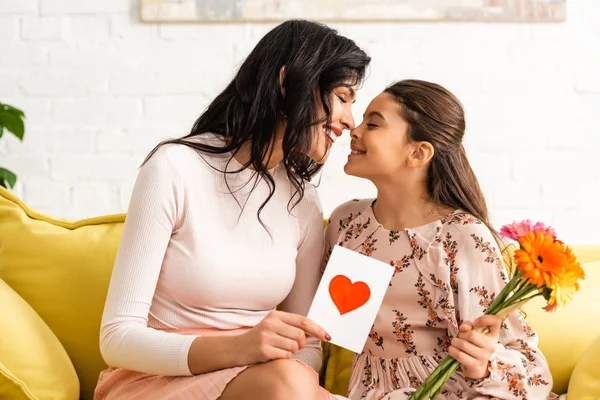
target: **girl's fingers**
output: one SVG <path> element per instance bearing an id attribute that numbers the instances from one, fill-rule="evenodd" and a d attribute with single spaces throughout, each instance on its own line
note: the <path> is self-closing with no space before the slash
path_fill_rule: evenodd
<path id="1" fill-rule="evenodd" d="M 484 360 L 486 356 L 485 349 L 481 348 L 466 340 L 458 338 L 454 338 L 451 343 L 451 347 L 454 347 L 462 352 L 466 353 L 468 355 L 473 358 L 478 359 Z"/>
<path id="2" fill-rule="evenodd" d="M 448 350 L 450 355 L 460 363 L 463 367 L 463 369 L 471 370 L 476 368 L 482 364 L 476 359 L 472 357 L 468 354 L 464 352 L 453 346 L 450 346 Z"/>
<path id="3" fill-rule="evenodd" d="M 471 322 L 467 321 L 466 320 L 459 328 L 459 332 L 468 332 L 472 330 L 474 326 L 473 325 Z"/>
<path id="4" fill-rule="evenodd" d="M 489 327 L 489 333 L 486 335 L 493 337 L 498 337 L 500 332 L 503 321 L 500 317 L 493 315 L 486 315 L 476 319 L 474 322 L 476 327 Z"/>
<path id="5" fill-rule="evenodd" d="M 488 336 L 480 332 L 474 330 L 466 333 L 461 332 L 458 334 L 458 338 L 466 341 L 480 348 L 484 349 L 491 348 L 493 349 L 495 346 L 495 341 Z"/>

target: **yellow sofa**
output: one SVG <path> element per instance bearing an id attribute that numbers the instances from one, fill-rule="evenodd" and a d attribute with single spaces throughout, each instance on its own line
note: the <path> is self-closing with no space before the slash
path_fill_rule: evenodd
<path id="1" fill-rule="evenodd" d="M 99 327 L 107 289 L 125 215 L 114 215 L 73 222 L 58 220 L 37 213 L 27 207 L 12 193 L 0 187 L 0 322 L 0 370 L 0 398 L 18 399 L 77 399 L 91 399 L 99 372 L 106 367 L 98 348 Z M 575 247 L 575 251 L 586 270 L 587 277 L 575 302 L 550 316 L 540 310 L 540 303 L 527 306 L 527 318 L 540 335 L 540 346 L 548 359 L 554 378 L 554 390 L 562 394 L 569 390 L 569 399 L 600 399 L 600 370 L 595 364 L 600 354 L 600 292 L 594 291 L 600 287 L 600 245 Z M 352 354 L 333 345 L 324 345 L 325 360 L 321 383 L 333 393 L 344 394 L 348 383 Z"/>

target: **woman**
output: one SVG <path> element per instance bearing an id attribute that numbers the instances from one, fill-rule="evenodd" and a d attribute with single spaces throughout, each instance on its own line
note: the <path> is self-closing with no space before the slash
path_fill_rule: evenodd
<path id="1" fill-rule="evenodd" d="M 466 130 L 462 105 L 454 95 L 437 84 L 416 80 L 407 80 L 393 84 L 371 102 L 366 111 L 364 120 L 352 133 L 351 153 L 344 168 L 347 174 L 371 180 L 377 188 L 377 198 L 352 201 L 340 206 L 333 212 L 326 231 L 328 245 L 326 257 L 336 244 L 392 265 L 395 271 L 362 353 L 355 356 L 348 395 L 349 399 L 384 400 L 406 399 L 434 370 L 448 354 L 461 362 L 461 369 L 447 381 L 437 399 L 546 399 L 551 397 L 552 379 L 547 362 L 537 346 L 537 335 L 517 311 L 503 322 L 498 316 L 484 315 L 491 302 L 505 285 L 507 277 L 495 233 L 489 222 L 486 201 L 468 161 L 462 142 Z M 487 335 L 474 330 L 473 326 L 490 328 Z"/>
<path id="2" fill-rule="evenodd" d="M 288 21 L 268 32 L 243 63 L 234 79 L 201 115 L 188 136 L 159 144 L 144 162 L 135 184 L 102 320 L 100 344 L 103 356 L 111 368 L 101 373 L 95 399 L 309 399 L 328 395 L 319 388 L 316 373 L 322 361 L 319 340 L 330 340 L 322 328 L 305 318 L 320 278 L 319 261 L 322 245 L 322 213 L 314 187 L 307 183 L 319 170 L 336 138 L 354 125 L 350 108 L 371 59 L 350 40 L 322 25 L 305 21 Z M 283 311 L 274 311 L 280 303 Z"/>

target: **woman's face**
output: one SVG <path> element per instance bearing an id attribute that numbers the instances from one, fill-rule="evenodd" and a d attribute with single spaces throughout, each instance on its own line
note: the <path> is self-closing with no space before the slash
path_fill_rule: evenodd
<path id="1" fill-rule="evenodd" d="M 363 122 L 351 132 L 351 151 L 344 169 L 347 174 L 371 180 L 375 180 L 391 178 L 397 179 L 406 174 L 409 167 L 407 161 L 414 147 L 407 138 L 407 124 L 400 114 L 400 105 L 394 100 L 392 96 L 384 92 L 372 100 L 365 112 Z"/>
<path id="2" fill-rule="evenodd" d="M 351 107 L 356 98 L 357 86 L 340 86 L 333 89 L 331 96 L 330 103 L 331 123 L 326 122 L 313 127 L 313 135 L 312 148 L 308 155 L 312 159 L 317 163 L 322 164 L 327 160 L 331 148 L 338 137 L 342 135 L 343 130 L 350 130 L 354 129 L 354 122 Z M 325 111 L 319 98 L 318 100 L 318 120 L 325 119 L 326 115 Z"/>

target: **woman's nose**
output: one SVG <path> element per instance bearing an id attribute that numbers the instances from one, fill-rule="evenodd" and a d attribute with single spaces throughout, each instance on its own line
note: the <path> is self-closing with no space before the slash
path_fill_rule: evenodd
<path id="1" fill-rule="evenodd" d="M 353 116 L 351 110 L 348 109 L 343 115 L 340 121 L 345 128 L 346 129 L 351 130 L 355 129 L 355 125 Z"/>

